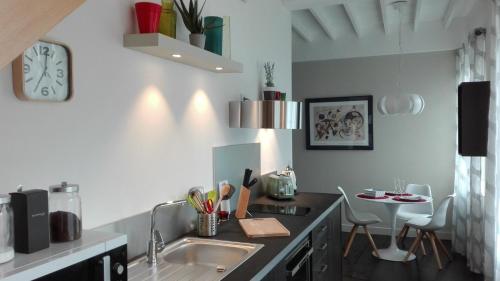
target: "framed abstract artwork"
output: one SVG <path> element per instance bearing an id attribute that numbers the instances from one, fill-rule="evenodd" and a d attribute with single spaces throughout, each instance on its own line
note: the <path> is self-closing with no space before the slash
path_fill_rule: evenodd
<path id="1" fill-rule="evenodd" d="M 373 96 L 368 95 L 364 96 L 337 97 L 325 98 L 305 99 L 306 115 L 306 147 L 310 150 L 373 150 Z"/>

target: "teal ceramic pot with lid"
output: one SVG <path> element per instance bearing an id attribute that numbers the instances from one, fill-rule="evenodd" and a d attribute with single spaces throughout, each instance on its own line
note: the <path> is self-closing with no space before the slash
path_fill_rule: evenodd
<path id="1" fill-rule="evenodd" d="M 215 16 L 208 16 L 204 18 L 204 25 L 206 38 L 205 41 L 205 50 L 206 50 L 219 55 L 222 55 L 222 50 L 223 28 L 223 18 Z"/>

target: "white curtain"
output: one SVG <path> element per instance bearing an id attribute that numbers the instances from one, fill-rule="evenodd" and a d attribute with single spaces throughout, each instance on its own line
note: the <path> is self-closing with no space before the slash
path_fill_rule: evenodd
<path id="1" fill-rule="evenodd" d="M 486 158 L 476 158 L 456 157 L 455 178 L 455 191 L 457 196 L 454 203 L 453 226 L 452 238 L 454 250 L 467 256 L 468 264 L 472 271 L 483 273 L 486 281 L 500 281 L 500 191 L 495 190 L 500 186 L 499 164 L 500 150 L 499 128 L 500 114 L 500 102 L 497 98 L 500 88 L 500 31 L 500 0 L 492 0 L 491 19 L 485 35 L 471 36 L 469 40 L 459 52 L 457 62 L 459 81 L 491 80 L 491 91 L 489 117 L 488 153 Z"/>
<path id="2" fill-rule="evenodd" d="M 484 171 L 482 157 L 466 157 L 460 156 L 457 151 L 455 158 L 455 179 L 454 188 L 456 196 L 454 202 L 453 225 L 452 239 L 454 251 L 466 256 L 468 265 L 471 271 L 478 273 L 483 272 L 484 255 L 484 216 L 485 212 L 484 205 L 484 181 L 482 181 Z M 478 36 L 470 34 L 468 40 L 457 53 L 457 87 L 461 82 L 478 81 L 484 81 L 486 73 L 485 64 L 485 50 L 486 42 L 484 34 Z"/>
<path id="3" fill-rule="evenodd" d="M 491 83 L 491 90 L 488 135 L 488 153 L 486 159 L 486 172 L 485 179 L 486 183 L 484 204 L 485 208 L 485 248 L 484 273 L 486 281 L 500 281 L 500 222 L 499 224 L 500 216 L 500 190 L 498 193 L 496 188 L 500 187 L 499 167 L 500 145 L 499 131 L 500 113 L 500 104 L 497 96 L 500 91 L 500 39 L 499 35 L 500 31 L 500 0 L 494 0 L 493 4 L 491 19 L 491 25 L 488 31 L 488 72 Z"/>

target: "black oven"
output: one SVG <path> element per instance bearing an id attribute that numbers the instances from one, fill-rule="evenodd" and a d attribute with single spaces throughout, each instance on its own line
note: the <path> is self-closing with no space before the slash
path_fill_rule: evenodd
<path id="1" fill-rule="evenodd" d="M 125 245 L 112 250 L 62 269 L 45 276 L 35 279 L 35 281 L 69 281 L 67 280 L 76 281 L 127 281 L 127 247 Z"/>
<path id="2" fill-rule="evenodd" d="M 295 248 L 292 252 L 286 259 L 286 269 L 287 281 L 312 281 L 312 258 L 313 248 L 311 244 L 309 237 L 308 237 L 302 241 L 297 248 Z"/>

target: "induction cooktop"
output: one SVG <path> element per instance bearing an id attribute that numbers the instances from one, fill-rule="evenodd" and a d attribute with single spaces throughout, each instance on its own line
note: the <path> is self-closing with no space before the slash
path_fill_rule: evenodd
<path id="1" fill-rule="evenodd" d="M 250 212 L 275 214 L 295 216 L 303 216 L 307 215 L 310 211 L 311 209 L 308 207 L 303 207 L 295 205 L 289 205 L 285 206 L 283 205 L 261 204 L 253 204 L 248 207 L 248 211 Z"/>

